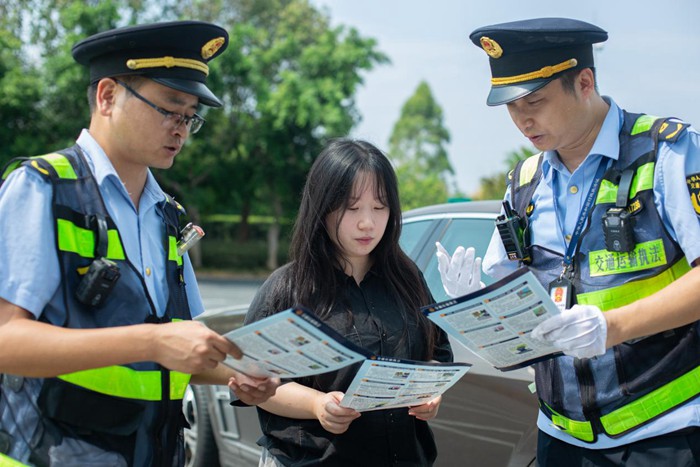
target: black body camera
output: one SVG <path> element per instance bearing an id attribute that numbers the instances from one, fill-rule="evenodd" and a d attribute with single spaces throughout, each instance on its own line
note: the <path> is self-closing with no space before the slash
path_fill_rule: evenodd
<path id="1" fill-rule="evenodd" d="M 635 220 L 627 207 L 629 204 L 629 196 L 635 171 L 631 169 L 626 169 L 620 175 L 615 206 L 608 209 L 602 217 L 602 225 L 606 248 L 610 252 L 628 252 L 633 251 L 636 245 L 634 232 Z"/>
<path id="2" fill-rule="evenodd" d="M 76 289 L 76 296 L 79 302 L 92 307 L 98 307 L 102 305 L 118 280 L 121 274 L 118 265 L 114 262 L 105 258 L 108 248 L 107 242 L 108 238 L 108 227 L 106 218 L 98 213 L 95 217 L 97 229 L 95 258 L 89 267 Z"/>
<path id="3" fill-rule="evenodd" d="M 495 223 L 502 241 L 509 260 L 519 260 L 525 262 L 529 262 L 531 258 L 529 242 L 529 234 L 526 221 L 517 214 L 511 207 L 508 201 L 503 201 L 504 214 L 498 216 Z"/>
<path id="4" fill-rule="evenodd" d="M 629 252 L 633 250 L 636 244 L 634 236 L 634 218 L 626 208 L 617 207 L 613 207 L 608 209 L 602 218 L 604 237 L 607 251 L 620 252 Z"/>
<path id="5" fill-rule="evenodd" d="M 121 275 L 117 264 L 104 258 L 98 258 L 93 261 L 84 277 L 82 279 L 76 290 L 77 299 L 82 303 L 89 306 L 96 307 L 101 306 Z"/>

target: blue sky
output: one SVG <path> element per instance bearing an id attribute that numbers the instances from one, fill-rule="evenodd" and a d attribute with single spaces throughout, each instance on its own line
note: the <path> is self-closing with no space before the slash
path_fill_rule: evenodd
<path id="1" fill-rule="evenodd" d="M 508 153 L 528 143 L 513 125 L 504 106 L 490 108 L 485 104 L 490 76 L 486 54 L 468 41 L 468 34 L 479 26 L 536 17 L 569 17 L 591 22 L 608 31 L 609 39 L 596 54 L 598 81 L 600 94 L 612 96 L 620 106 L 630 111 L 683 118 L 700 129 L 700 0 L 678 0 L 671 2 L 644 0 L 589 0 L 585 2 L 570 2 L 563 0 L 505 0 L 490 2 L 467 0 L 313 0 L 314 4 L 328 9 L 333 23 L 354 26 L 362 35 L 377 39 L 381 50 L 391 58 L 392 64 L 381 66 L 365 75 L 365 83 L 357 95 L 357 105 L 364 120 L 352 131 L 352 136 L 367 139 L 386 150 L 389 136 L 403 104 L 413 93 L 421 80 L 427 81 L 444 112 L 444 123 L 451 133 L 450 160 L 456 172 L 458 186 L 467 193 L 476 191 L 480 178 L 506 169 L 505 160 Z"/>

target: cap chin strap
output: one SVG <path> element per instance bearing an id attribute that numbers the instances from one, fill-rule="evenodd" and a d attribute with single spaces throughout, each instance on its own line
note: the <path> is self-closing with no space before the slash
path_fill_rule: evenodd
<path id="1" fill-rule="evenodd" d="M 201 72 L 208 76 L 209 72 L 209 67 L 205 64 L 197 60 L 181 58 L 177 58 L 170 56 L 164 56 L 166 57 L 135 59 L 131 59 L 127 60 L 126 65 L 130 70 L 137 70 L 145 68 L 154 68 L 161 67 L 170 68 L 177 67 L 193 69 Z"/>
<path id="2" fill-rule="evenodd" d="M 524 74 L 508 77 L 491 78 L 491 84 L 494 86 L 500 86 L 514 84 L 539 79 L 546 79 L 557 73 L 576 67 L 579 62 L 573 58 L 553 66 L 546 66 L 536 71 Z"/>

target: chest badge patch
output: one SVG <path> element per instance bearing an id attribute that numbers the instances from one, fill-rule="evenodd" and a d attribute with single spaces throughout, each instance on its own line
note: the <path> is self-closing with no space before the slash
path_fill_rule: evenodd
<path id="1" fill-rule="evenodd" d="M 700 216 L 700 173 L 690 175 L 686 178 L 686 182 L 690 196 L 691 202 L 697 215 Z"/>

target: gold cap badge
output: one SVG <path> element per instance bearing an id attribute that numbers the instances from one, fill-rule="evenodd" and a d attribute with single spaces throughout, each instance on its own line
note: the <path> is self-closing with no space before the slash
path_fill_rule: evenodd
<path id="1" fill-rule="evenodd" d="M 202 47 L 201 52 L 201 56 L 206 60 L 210 58 L 224 45 L 225 41 L 225 37 L 218 37 L 209 41 Z"/>
<path id="2" fill-rule="evenodd" d="M 485 52 L 492 58 L 497 59 L 501 57 L 503 53 L 503 49 L 501 47 L 496 41 L 485 36 L 481 36 L 480 41 L 481 45 Z"/>

